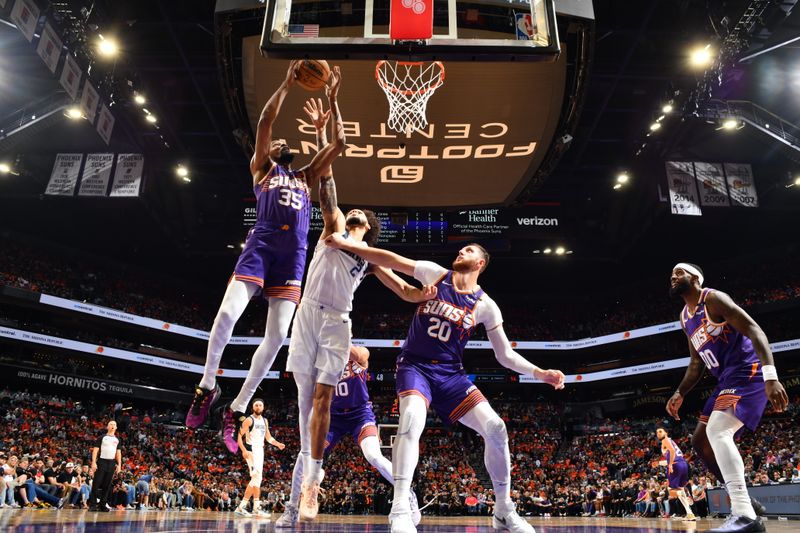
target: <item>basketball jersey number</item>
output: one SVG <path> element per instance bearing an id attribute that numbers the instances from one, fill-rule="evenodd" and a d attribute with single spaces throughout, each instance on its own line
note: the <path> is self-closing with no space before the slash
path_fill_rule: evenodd
<path id="1" fill-rule="evenodd" d="M 446 342 L 449 340 L 451 333 L 451 325 L 449 321 L 444 321 L 438 318 L 432 317 L 431 316 L 430 321 L 431 324 L 427 331 L 428 335 L 433 338 L 436 338 L 442 342 Z"/>
<path id="2" fill-rule="evenodd" d="M 343 381 L 342 381 L 337 384 L 335 391 L 337 397 L 345 397 L 349 396 L 349 392 L 348 383 Z"/>
<path id="3" fill-rule="evenodd" d="M 708 369 L 719 367 L 719 364 L 711 349 L 699 351 L 698 354 L 701 358 L 705 364 Z"/>
<path id="4" fill-rule="evenodd" d="M 279 204 L 298 210 L 301 210 L 303 207 L 303 196 L 301 193 L 295 192 L 287 188 L 283 188 L 279 190 L 280 197 L 278 201 Z"/>

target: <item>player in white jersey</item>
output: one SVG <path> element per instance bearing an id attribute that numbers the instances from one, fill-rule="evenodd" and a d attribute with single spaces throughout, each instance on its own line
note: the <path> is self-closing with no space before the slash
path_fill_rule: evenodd
<path id="1" fill-rule="evenodd" d="M 356 247 L 374 246 L 380 232 L 380 222 L 371 211 L 353 209 L 345 216 L 338 206 L 333 172 L 329 169 L 319 181 L 319 195 L 324 227 L 321 237 L 315 248 L 308 272 L 304 294 L 293 324 L 286 369 L 293 373 L 298 391 L 299 425 L 301 441 L 301 451 L 294 469 L 293 484 L 303 481 L 299 516 L 300 520 L 313 520 L 317 515 L 320 484 L 324 475 L 322 468 L 325 440 L 330 424 L 330 409 L 333 393 L 348 359 L 351 336 L 351 325 L 349 315 L 355 290 L 368 273 L 373 273 L 381 282 L 406 301 L 419 302 L 432 297 L 436 294 L 430 287 L 419 289 L 407 283 L 390 270 L 378 267 L 372 268 L 358 255 L 325 246 L 324 241 L 330 234 L 336 234 Z M 323 111 L 321 101 L 310 100 L 305 107 L 317 130 L 318 147 L 322 149 L 326 143 L 325 130 L 328 115 Z M 287 507 L 287 513 L 295 513 L 299 510 Z M 341 127 L 341 121 L 334 121 L 335 126 Z M 330 113 L 338 113 L 334 106 Z"/>
<path id="2" fill-rule="evenodd" d="M 264 409 L 264 402 L 260 399 L 255 399 L 252 404 L 252 414 L 243 421 L 238 436 L 238 445 L 248 466 L 250 474 L 250 480 L 243 497 L 234 513 L 245 516 L 269 517 L 271 513 L 261 510 L 260 493 L 260 488 L 262 480 L 264 457 L 264 443 L 266 442 L 282 451 L 285 447 L 284 443 L 279 442 L 271 435 L 267 420 L 262 416 Z M 251 497 L 253 498 L 253 514 L 249 513 L 246 509 Z"/>

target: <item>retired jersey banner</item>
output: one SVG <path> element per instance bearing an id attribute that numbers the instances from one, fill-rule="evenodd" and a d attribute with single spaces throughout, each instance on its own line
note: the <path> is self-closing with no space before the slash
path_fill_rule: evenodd
<path id="1" fill-rule="evenodd" d="M 87 79 L 84 86 L 80 104 L 81 110 L 84 116 L 89 122 L 93 124 L 96 116 L 99 99 L 99 94 L 88 79 Z"/>
<path id="2" fill-rule="evenodd" d="M 666 162 L 666 171 L 670 194 L 671 214 L 699 216 L 703 214 L 699 204 L 693 166 L 693 162 Z"/>
<path id="3" fill-rule="evenodd" d="M 141 181 L 143 170 L 144 156 L 141 154 L 122 154 L 118 154 L 116 169 L 114 175 L 114 179 L 110 195 L 112 197 L 134 197 L 139 196 Z"/>
<path id="4" fill-rule="evenodd" d="M 730 206 L 725 177 L 722 164 L 716 163 L 711 163 L 695 162 L 694 164 L 700 197 L 700 202 L 702 206 Z"/>
<path id="5" fill-rule="evenodd" d="M 107 191 L 114 159 L 114 154 L 110 153 L 102 153 L 98 154 L 88 154 L 85 162 L 78 194 L 80 196 L 106 196 Z"/>
<path id="6" fill-rule="evenodd" d="M 55 74 L 56 68 L 61 55 L 62 45 L 62 40 L 48 21 L 44 26 L 40 40 L 37 48 L 37 52 L 47 66 L 51 73 Z"/>
<path id="7" fill-rule="evenodd" d="M 11 12 L 10 17 L 12 21 L 20 30 L 29 42 L 32 41 L 40 13 L 39 9 L 33 0 L 17 0 Z"/>
<path id="8" fill-rule="evenodd" d="M 73 196 L 79 175 L 83 154 L 58 154 L 56 158 L 51 177 L 45 192 L 46 195 L 52 195 Z"/>
<path id="9" fill-rule="evenodd" d="M 71 54 L 67 54 L 65 60 L 61 76 L 59 82 L 73 101 L 77 99 L 80 83 L 82 76 L 82 72 L 76 60 Z"/>
<path id="10" fill-rule="evenodd" d="M 724 168 L 727 179 L 728 187 L 731 200 L 734 206 L 753 207 L 758 207 L 758 197 L 754 182 L 751 165 L 747 164 L 725 163 Z"/>
<path id="11" fill-rule="evenodd" d="M 114 128 L 115 118 L 108 108 L 106 104 L 103 104 L 100 111 L 97 127 L 98 132 L 107 145 L 110 143 L 111 136 Z"/>

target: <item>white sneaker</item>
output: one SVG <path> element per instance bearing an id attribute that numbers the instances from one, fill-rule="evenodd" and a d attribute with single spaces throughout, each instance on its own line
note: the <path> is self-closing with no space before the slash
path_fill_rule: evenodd
<path id="1" fill-rule="evenodd" d="M 697 517 L 693 514 L 688 514 L 690 515 L 686 515 L 683 519 L 685 521 L 697 521 Z"/>
<path id="2" fill-rule="evenodd" d="M 256 517 L 263 518 L 270 518 L 272 513 L 263 509 L 258 509 L 257 511 L 253 513 Z"/>
<path id="3" fill-rule="evenodd" d="M 254 515 L 248 511 L 244 508 L 238 508 L 238 506 L 234 512 L 234 513 L 238 515 L 247 517 L 251 517 Z"/>
<path id="4" fill-rule="evenodd" d="M 390 513 L 389 518 L 391 533 L 418 533 L 413 521 L 411 513 Z"/>
<path id="5" fill-rule="evenodd" d="M 320 482 L 315 480 L 308 484 L 303 483 L 301 491 L 301 498 L 299 508 L 299 519 L 302 521 L 313 521 L 317 516 L 319 508 L 319 495 L 323 492 L 320 486 Z"/>
<path id="6" fill-rule="evenodd" d="M 416 495 L 412 489 L 409 496 L 410 504 L 411 514 L 413 525 L 416 526 L 420 523 L 422 516 L 421 512 L 419 509 L 418 501 Z"/>
<path id="7" fill-rule="evenodd" d="M 297 523 L 299 519 L 297 507 L 291 505 L 287 505 L 282 515 L 275 523 L 275 528 L 293 528 Z"/>
<path id="8" fill-rule="evenodd" d="M 535 533 L 535 529 L 514 511 L 503 517 L 499 517 L 497 514 L 493 515 L 492 525 L 495 530 L 503 530 L 515 533 Z"/>

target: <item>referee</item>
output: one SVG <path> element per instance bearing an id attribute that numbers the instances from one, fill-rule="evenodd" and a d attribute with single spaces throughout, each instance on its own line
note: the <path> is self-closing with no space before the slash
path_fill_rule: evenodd
<path id="1" fill-rule="evenodd" d="M 112 419 L 107 426 L 107 433 L 98 439 L 92 449 L 92 458 L 90 473 L 93 477 L 92 488 L 90 498 L 90 511 L 108 512 L 107 503 L 111 491 L 113 476 L 121 472 L 121 460 L 120 441 L 116 435 L 117 423 Z"/>

